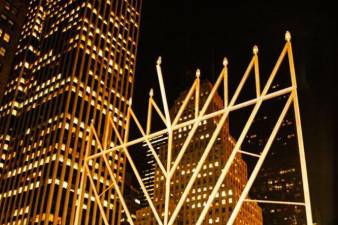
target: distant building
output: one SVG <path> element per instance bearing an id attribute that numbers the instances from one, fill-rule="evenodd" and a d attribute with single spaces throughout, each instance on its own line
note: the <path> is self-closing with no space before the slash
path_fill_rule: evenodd
<path id="1" fill-rule="evenodd" d="M 146 151 L 146 163 L 145 167 L 142 172 L 142 180 L 151 199 L 153 199 L 154 193 L 154 179 L 156 166 L 156 162 L 150 149 L 146 143 L 145 142 L 141 145 Z M 150 140 L 151 144 L 158 155 L 160 148 L 164 146 L 167 142 L 167 136 L 163 135 L 161 135 Z M 141 194 L 141 204 L 143 207 L 148 206 L 148 202 L 143 194 Z"/>
<path id="2" fill-rule="evenodd" d="M 229 132 L 228 120 L 224 126 L 205 162 L 174 224 L 181 225 L 191 225 L 196 223 L 201 212 L 204 207 L 214 185 L 235 144 L 235 142 Z M 216 127 L 219 118 L 208 119 L 201 121 L 193 139 L 190 143 L 184 156 L 172 178 L 171 185 L 171 193 L 169 207 L 169 213 L 172 213 L 188 182 L 212 134 Z M 203 224 L 225 224 L 236 204 L 247 180 L 247 169 L 246 164 L 238 153 L 233 164 L 213 203 L 213 204 L 205 218 Z M 244 203 L 240 212 L 234 224 L 258 225 L 263 224 L 261 208 L 255 203 Z M 156 166 L 154 180 L 154 204 L 159 214 L 163 219 L 164 205 L 164 185 L 165 179 L 160 169 Z M 175 131 L 173 137 L 173 159 L 175 159 L 193 125 L 189 125 L 181 128 Z M 149 225 L 157 224 L 149 207 L 145 207 L 137 211 L 136 225 Z M 192 98 L 181 117 L 179 123 L 194 119 L 194 101 Z M 206 113 L 210 113 L 223 108 L 223 102 L 220 96 L 215 95 Z M 202 82 L 201 86 L 200 97 L 201 106 L 206 100 L 212 87 L 209 82 Z M 175 116 L 187 92 L 183 92 L 177 100 L 169 112 Z M 159 156 L 162 162 L 166 161 L 167 147 L 164 143 L 159 152 Z"/>
<path id="3" fill-rule="evenodd" d="M 266 159 L 261 169 L 251 190 L 252 197 L 256 199 L 265 200 L 285 201 L 304 202 L 303 195 L 302 179 L 301 174 L 296 132 L 293 117 L 293 112 L 291 109 L 284 120 Z M 277 109 L 281 107 L 284 97 L 279 97 L 263 110 L 263 112 L 256 117 L 242 147 L 249 151 L 260 152 L 264 147 L 275 124 L 277 113 L 280 113 Z M 260 204 L 263 212 L 264 223 L 274 225 L 306 225 L 305 208 L 302 206 L 294 206 L 278 204 Z M 279 85 L 277 84 L 271 88 L 278 89 Z"/>
<path id="4" fill-rule="evenodd" d="M 126 173 L 125 175 L 124 186 L 124 191 L 125 201 L 132 218 L 135 220 L 136 218 L 136 211 L 141 208 L 140 191 L 140 189 L 132 184 L 132 177 L 130 173 Z M 130 225 L 127 219 L 126 213 L 125 212 L 123 208 L 122 210 L 121 225 Z"/>
<path id="5" fill-rule="evenodd" d="M 6 82 L 10 75 L 14 54 L 20 34 L 22 26 L 26 17 L 28 1 L 24 0 L 0 0 L 0 100 L 4 92 Z"/>
<path id="6" fill-rule="evenodd" d="M 20 35 L 11 72 L 0 106 L 0 154 L 5 161 L 0 179 L 0 224 L 50 224 L 57 225 L 74 224 L 86 146 L 93 146 L 91 154 L 99 149 L 97 141 L 88 142 L 88 128 L 92 122 L 100 141 L 109 114 L 111 115 L 119 131 L 123 137 L 126 128 L 127 110 L 130 105 L 133 90 L 140 19 L 141 0 L 97 0 L 93 1 L 71 0 L 30 0 L 27 10 L 27 16 Z M 112 182 L 102 158 L 88 162 L 98 193 L 104 192 L 102 204 L 109 221 L 117 225 L 121 219 L 121 206 L 114 188 L 110 188 Z M 79 224 L 86 225 L 102 224 L 102 217 L 97 203 L 94 197 L 94 192 L 87 179 L 81 193 L 84 197 L 83 206 L 80 211 Z M 113 165 L 118 185 L 122 188 L 126 163 L 125 155 L 119 150 L 107 156 Z M 110 147 L 118 143 L 114 136 L 105 145 Z"/>

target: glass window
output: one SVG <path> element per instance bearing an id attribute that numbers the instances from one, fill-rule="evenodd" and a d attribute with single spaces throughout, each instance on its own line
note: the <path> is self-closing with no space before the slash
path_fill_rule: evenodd
<path id="1" fill-rule="evenodd" d="M 7 20 L 7 16 L 3 14 L 2 13 L 0 17 L 2 17 L 0 18 L 6 21 Z"/>
<path id="2" fill-rule="evenodd" d="M 11 8 L 9 3 L 5 1 L 5 2 L 4 6 L 5 4 L 4 8 L 8 11 L 10 11 L 10 7 Z"/>
<path id="3" fill-rule="evenodd" d="M 1 38 L 3 31 L 0 27 L 0 38 Z"/>
<path id="4" fill-rule="evenodd" d="M 9 25 L 12 27 L 14 26 L 14 22 L 12 20 L 8 20 Z"/>
<path id="5" fill-rule="evenodd" d="M 10 42 L 10 38 L 11 38 L 9 34 L 7 33 L 5 33 L 3 38 L 5 42 L 9 43 Z"/>
<path id="6" fill-rule="evenodd" d="M 0 56 L 5 56 L 6 52 L 6 49 L 2 47 L 0 47 Z"/>
<path id="7" fill-rule="evenodd" d="M 11 11 L 13 15 L 17 15 L 18 11 L 15 7 L 12 7 Z"/>

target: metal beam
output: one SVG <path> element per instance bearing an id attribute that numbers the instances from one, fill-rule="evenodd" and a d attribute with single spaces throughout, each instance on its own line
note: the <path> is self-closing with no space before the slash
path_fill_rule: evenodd
<path id="1" fill-rule="evenodd" d="M 279 129 L 292 102 L 292 93 L 284 107 L 282 112 L 279 117 L 277 122 L 273 129 L 273 130 L 263 150 L 260 157 L 255 166 L 253 171 L 250 176 L 248 181 L 245 186 L 234 209 L 231 214 L 231 215 L 228 220 L 227 225 L 231 225 L 234 223 L 237 216 L 245 199 L 246 199 L 250 189 L 253 184 L 264 161 L 267 155 L 276 136 Z"/>
<path id="2" fill-rule="evenodd" d="M 301 205 L 306 207 L 307 224 L 312 225 L 312 216 L 309 191 L 304 148 L 297 92 L 296 78 L 293 59 L 291 41 L 291 35 L 286 33 L 286 43 L 262 91 L 261 92 L 258 53 L 258 46 L 253 47 L 253 55 L 233 96 L 228 103 L 228 60 L 224 59 L 222 71 L 200 110 L 200 71 L 196 70 L 196 78 L 183 101 L 172 123 L 168 106 L 161 68 L 161 57 L 157 62 L 156 67 L 161 93 L 164 115 L 152 97 L 153 91 L 149 92 L 148 112 L 146 129 L 144 130 L 132 109 L 128 108 L 126 131 L 123 141 L 110 115 L 109 122 L 121 144 L 112 148 L 107 148 L 106 133 L 102 147 L 93 126 L 90 133 L 95 137 L 101 151 L 90 156 L 85 156 L 84 165 L 88 168 L 87 162 L 102 156 L 114 183 L 102 193 L 114 186 L 127 215 L 130 224 L 133 224 L 128 208 L 110 167 L 106 155 L 118 150 L 124 151 L 128 160 L 155 217 L 156 221 L 159 225 L 173 225 L 205 161 L 225 123 L 230 112 L 254 105 L 253 109 L 243 129 L 241 134 L 228 158 L 206 203 L 200 214 L 196 225 L 201 225 L 226 176 L 234 162 L 237 153 L 243 154 L 258 158 L 256 165 L 245 186 L 226 225 L 233 224 L 244 202 L 254 202 L 270 204 Z M 246 199 L 249 191 L 267 155 L 280 126 L 292 102 L 294 109 L 301 166 L 304 195 L 305 202 L 275 201 L 267 199 L 263 200 Z M 172 177 L 178 168 L 178 166 L 198 128 L 201 121 L 216 117 L 220 118 L 214 131 L 189 181 L 170 218 L 169 207 Z M 145 187 L 134 162 L 129 153 L 128 147 L 145 141 L 165 178 L 164 217 L 162 221 Z M 262 152 L 258 154 L 240 150 L 243 141 L 252 124 L 255 117 L 263 102 L 286 94 L 290 95 Z M 280 66 L 286 55 L 288 55 L 292 86 L 269 93 L 268 92 Z M 172 162 L 173 131 L 191 125 L 193 125 L 175 160 Z M 164 167 L 150 141 L 151 139 L 164 134 L 168 135 L 167 157 L 166 168 Z M 256 97 L 245 102 L 237 103 L 238 98 L 248 77 L 254 69 Z M 223 88 L 224 108 L 215 112 L 206 113 L 211 102 L 218 90 L 223 80 Z M 181 116 L 194 94 L 195 117 L 191 120 L 179 123 Z M 167 127 L 157 132 L 151 132 L 152 111 L 153 107 Z M 142 137 L 129 141 L 128 140 L 131 119 L 133 119 L 141 133 Z M 81 191 L 87 175 L 93 185 L 92 176 L 84 171 L 81 181 Z M 95 193 L 96 201 L 100 201 L 101 196 Z M 100 212 L 104 213 L 102 205 L 98 202 Z M 92 140 L 88 145 L 87 153 L 92 145 Z M 80 225 L 77 218 L 75 225 Z M 80 198 L 79 205 L 83 203 Z M 80 214 L 79 208 L 76 213 Z"/>

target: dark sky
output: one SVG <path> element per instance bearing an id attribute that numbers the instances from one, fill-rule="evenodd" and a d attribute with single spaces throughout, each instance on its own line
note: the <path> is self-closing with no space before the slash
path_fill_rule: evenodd
<path id="1" fill-rule="evenodd" d="M 313 209 L 316 217 L 320 216 L 323 224 L 338 224 L 337 211 L 334 206 L 334 202 L 338 202 L 337 196 L 333 192 L 338 189 L 337 182 L 333 181 L 337 174 L 337 170 L 333 167 L 337 162 L 336 146 L 337 122 L 337 97 L 336 84 L 338 55 L 337 34 L 338 25 L 335 13 L 331 11 L 334 7 L 318 1 L 314 4 L 308 2 L 303 5 L 285 1 L 280 1 L 273 3 L 261 3 L 254 1 L 247 3 L 240 1 L 229 2 L 225 1 L 204 1 L 200 3 L 192 0 L 186 1 L 150 1 L 145 0 L 143 4 L 134 93 L 134 106 L 143 116 L 147 105 L 148 92 L 151 87 L 155 87 L 155 94 L 159 95 L 155 65 L 157 57 L 161 54 L 163 61 L 162 66 L 170 104 L 174 101 L 179 92 L 189 87 L 193 79 L 196 68 L 200 68 L 203 76 L 213 82 L 222 68 L 222 60 L 225 55 L 229 60 L 230 84 L 238 81 L 251 58 L 252 46 L 256 43 L 260 49 L 261 74 L 265 75 L 269 74 L 278 56 L 284 45 L 284 34 L 287 29 L 291 31 L 295 60 L 307 160 Z"/>

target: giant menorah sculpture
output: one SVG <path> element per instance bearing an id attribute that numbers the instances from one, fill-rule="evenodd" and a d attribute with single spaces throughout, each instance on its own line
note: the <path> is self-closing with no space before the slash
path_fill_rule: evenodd
<path id="1" fill-rule="evenodd" d="M 75 224 L 79 225 L 81 211 L 83 207 L 84 187 L 87 177 L 93 190 L 98 207 L 105 225 L 109 224 L 102 201 L 102 194 L 97 191 L 93 176 L 89 169 L 89 162 L 101 157 L 109 173 L 109 178 L 113 183 L 108 187 L 115 190 L 130 224 L 134 224 L 115 173 L 113 171 L 114 166 L 109 154 L 119 151 L 124 153 L 147 200 L 158 225 L 173 225 L 193 185 L 227 118 L 229 113 L 250 106 L 254 106 L 250 115 L 229 157 L 220 174 L 196 223 L 197 225 L 201 225 L 219 190 L 235 158 L 237 153 L 249 155 L 258 159 L 254 168 L 228 220 L 227 225 L 233 224 L 244 202 L 251 202 L 305 206 L 307 225 L 313 225 L 305 156 L 297 91 L 296 79 L 290 33 L 286 32 L 285 37 L 286 43 L 263 89 L 261 91 L 259 70 L 258 51 L 257 45 L 253 49 L 253 56 L 232 98 L 228 97 L 228 62 L 225 58 L 223 62 L 224 66 L 207 99 L 203 106 L 199 109 L 200 73 L 197 71 L 195 80 L 174 118 L 170 117 L 166 94 L 161 69 L 161 58 L 158 59 L 156 66 L 164 112 L 160 108 L 153 98 L 153 91 L 150 92 L 146 129 L 143 128 L 131 107 L 128 108 L 125 134 L 121 135 L 113 118 L 109 116 L 109 123 L 104 132 L 102 145 L 93 126 L 90 127 L 90 133 L 88 141 L 88 146 L 83 164 L 82 177 Z M 251 199 L 246 198 L 259 172 L 286 114 L 292 105 L 294 112 L 297 137 L 300 160 L 304 198 L 304 202 L 298 202 Z M 170 189 L 171 178 L 177 169 L 201 121 L 215 117 L 220 118 L 216 127 L 182 195 L 173 211 L 169 213 Z M 143 142 L 147 144 L 165 180 L 164 213 L 163 219 L 158 213 L 143 183 L 139 172 L 129 152 L 129 147 Z M 282 96 L 287 95 L 288 99 L 262 151 L 258 154 L 239 150 L 250 128 L 259 109 L 264 101 Z M 268 93 L 271 85 L 274 80 L 282 62 L 286 57 L 288 60 L 291 83 L 290 87 Z M 173 132 L 190 124 L 192 127 L 175 160 L 172 159 Z M 166 165 L 162 163 L 149 140 L 164 134 L 168 136 Z M 237 99 L 252 70 L 254 72 L 256 96 L 250 100 L 238 103 Z M 224 108 L 206 115 L 207 109 L 213 97 L 223 83 Z M 195 106 L 195 117 L 190 120 L 180 123 L 179 120 L 189 101 L 194 96 Z M 156 112 L 164 123 L 166 128 L 156 132 L 151 132 L 152 113 Z M 132 119 L 143 136 L 133 140 L 127 140 Z M 108 134 L 113 132 L 118 140 L 112 148 L 106 144 Z M 99 146 L 99 152 L 90 155 L 93 139 Z"/>

